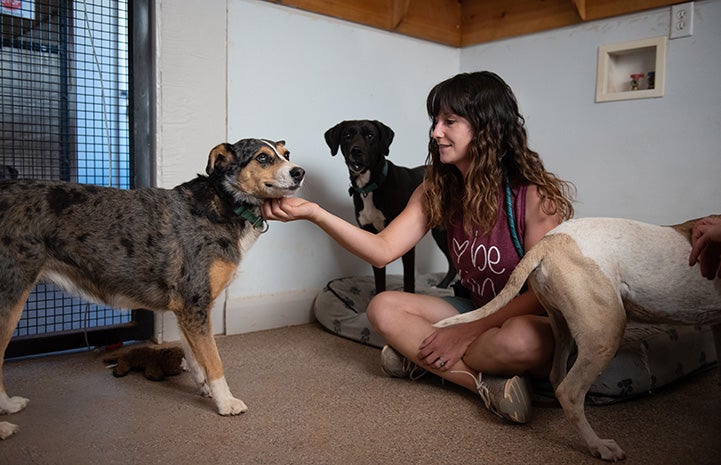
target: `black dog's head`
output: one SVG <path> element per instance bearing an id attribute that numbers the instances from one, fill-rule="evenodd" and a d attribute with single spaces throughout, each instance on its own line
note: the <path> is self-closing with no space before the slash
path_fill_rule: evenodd
<path id="1" fill-rule="evenodd" d="M 18 171 L 13 167 L 8 165 L 0 165 L 0 180 L 4 180 L 17 179 L 18 175 Z"/>
<path id="2" fill-rule="evenodd" d="M 226 143 L 219 144 L 210 151 L 206 172 L 211 180 L 219 182 L 223 189 L 238 201 L 259 204 L 265 199 L 276 198 L 291 194 L 301 187 L 305 174 L 304 168 L 290 162 L 290 153 L 285 146 L 285 141 L 272 141 L 264 139 L 242 139 L 234 144 Z"/>
<path id="3" fill-rule="evenodd" d="M 394 131 L 381 122 L 374 120 L 352 120 L 339 123 L 325 132 L 325 140 L 331 151 L 331 155 L 335 156 L 339 148 L 352 175 L 358 175 L 378 165 L 389 153 L 389 147 L 393 141 Z"/>

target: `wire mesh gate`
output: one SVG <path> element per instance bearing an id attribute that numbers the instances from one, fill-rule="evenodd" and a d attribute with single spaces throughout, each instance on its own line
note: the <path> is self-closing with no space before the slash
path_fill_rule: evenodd
<path id="1" fill-rule="evenodd" d="M 127 189 L 139 184 L 134 172 L 136 159 L 131 155 L 134 138 L 133 123 L 149 115 L 134 111 L 132 63 L 138 52 L 150 54 L 149 44 L 134 44 L 132 31 L 135 18 L 148 16 L 148 2 L 138 1 L 129 5 L 127 0 L 1 0 L 0 45 L 0 168 L 4 177 L 64 180 Z M 54 285 L 41 283 L 32 292 L 7 352 L 7 357 L 111 343 L 132 339 L 148 339 L 152 334 L 152 318 L 147 311 L 115 310 L 66 295 Z"/>

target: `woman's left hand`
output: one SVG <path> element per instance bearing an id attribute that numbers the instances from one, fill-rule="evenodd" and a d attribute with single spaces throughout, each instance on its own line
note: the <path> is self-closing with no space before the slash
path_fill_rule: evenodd
<path id="1" fill-rule="evenodd" d="M 462 358 L 470 344 L 479 334 L 467 324 L 458 324 L 442 328 L 437 329 L 422 342 L 417 357 L 420 362 L 428 368 L 432 368 L 439 371 L 445 371 L 449 369 L 458 362 Z"/>

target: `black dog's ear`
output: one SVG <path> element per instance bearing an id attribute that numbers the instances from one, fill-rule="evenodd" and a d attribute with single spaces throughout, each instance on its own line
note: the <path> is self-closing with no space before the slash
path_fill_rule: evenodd
<path id="1" fill-rule="evenodd" d="M 331 155 L 334 156 L 338 153 L 340 143 L 341 131 L 344 122 L 342 122 L 327 130 L 324 135 L 327 144 L 331 150 Z"/>
<path id="2" fill-rule="evenodd" d="M 223 143 L 217 145 L 210 151 L 206 168 L 206 174 L 209 175 L 216 171 L 225 171 L 229 166 L 235 162 L 236 156 L 230 143 Z"/>
<path id="3" fill-rule="evenodd" d="M 373 122 L 378 129 L 380 136 L 380 144 L 383 148 L 383 155 L 389 155 L 389 148 L 393 140 L 394 136 L 394 131 L 383 123 L 379 121 L 375 120 Z"/>

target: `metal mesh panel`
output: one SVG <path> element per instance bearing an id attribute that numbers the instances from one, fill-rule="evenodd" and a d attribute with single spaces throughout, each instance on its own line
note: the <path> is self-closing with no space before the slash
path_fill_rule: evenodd
<path id="1" fill-rule="evenodd" d="M 3 0 L 0 7 L 2 44 L 0 48 L 0 164 L 6 174 L 17 172 L 19 178 L 52 179 L 124 188 L 131 188 L 129 103 L 128 0 Z M 115 311 L 68 296 L 53 285 L 41 283 L 35 288 L 28 301 L 14 337 L 109 326 L 129 322 L 132 316 L 130 311 Z"/>

